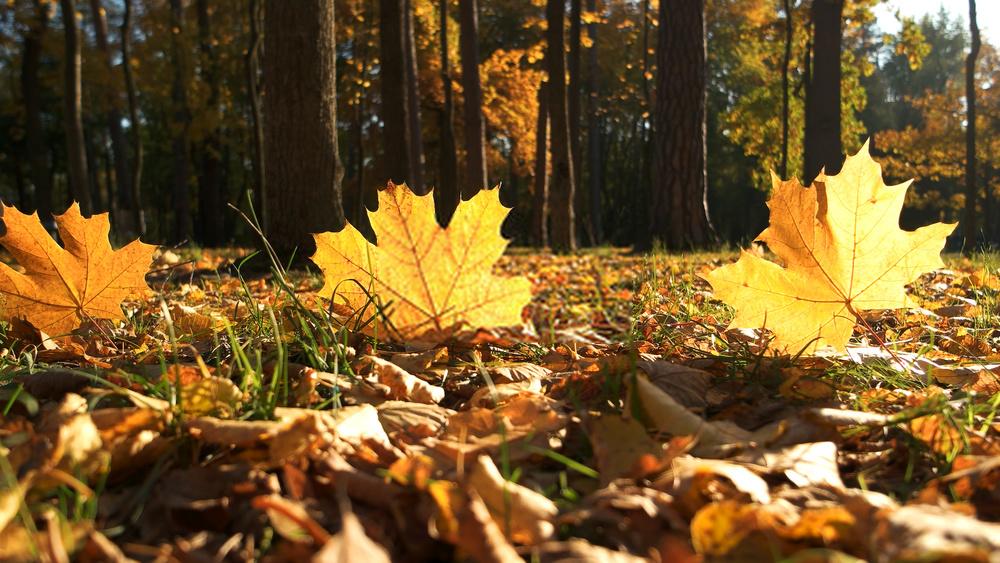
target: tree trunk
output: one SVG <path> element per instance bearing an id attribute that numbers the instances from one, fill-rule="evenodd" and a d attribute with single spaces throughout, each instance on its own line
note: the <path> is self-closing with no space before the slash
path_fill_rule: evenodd
<path id="1" fill-rule="evenodd" d="M 414 18 L 412 0 L 404 0 L 404 47 L 406 58 L 405 62 L 407 109 L 409 144 L 408 150 L 410 159 L 411 177 L 409 181 L 411 189 L 418 194 L 423 194 L 427 191 L 424 178 L 424 163 L 418 75 L 417 57 L 414 34 Z"/>
<path id="2" fill-rule="evenodd" d="M 587 235 L 590 245 L 595 243 L 591 224 L 589 220 L 587 192 L 581 188 L 583 174 L 581 144 L 581 40 L 582 0 L 571 0 L 568 69 L 569 77 L 568 96 L 568 110 L 570 149 L 574 172 L 574 202 L 575 214 L 579 218 L 583 233 Z"/>
<path id="3" fill-rule="evenodd" d="M 811 7 L 813 30 L 813 59 L 811 65 L 811 74 L 806 94 L 804 153 L 804 180 L 807 186 L 823 169 L 828 174 L 838 173 L 843 163 L 843 153 L 841 141 L 841 24 L 844 0 L 813 0 Z"/>
<path id="4" fill-rule="evenodd" d="M 146 231 L 146 225 L 140 189 L 144 154 L 138 108 L 137 89 L 131 67 L 131 42 L 132 4 L 131 0 L 124 0 L 124 13 L 121 28 L 121 44 L 123 64 L 122 64 L 127 94 L 132 150 L 132 165 L 129 185 L 132 191 L 133 214 L 132 223 L 135 230 L 135 235 L 143 235 Z"/>
<path id="5" fill-rule="evenodd" d="M 301 257 L 309 256 L 315 248 L 311 234 L 342 229 L 345 222 L 342 204 L 341 182 L 343 171 L 339 157 L 336 112 L 336 49 L 334 0 L 267 0 L 265 13 L 264 52 L 265 169 L 266 175 L 268 220 L 266 233 L 271 244 L 285 256 L 297 246 Z"/>
<path id="6" fill-rule="evenodd" d="M 185 49 L 181 43 L 183 31 L 183 0 L 170 0 L 171 46 L 172 82 L 171 98 L 173 122 L 172 127 L 172 190 L 174 221 L 173 238 L 175 242 L 190 241 L 193 234 L 193 221 L 189 191 L 190 159 L 189 151 L 190 147 L 189 134 L 191 119 L 187 96 Z"/>
<path id="7" fill-rule="evenodd" d="M 251 157 L 254 183 L 252 187 L 253 193 L 253 205 L 257 220 L 263 225 L 267 225 L 266 190 L 266 181 L 264 157 L 264 141 L 263 122 L 261 116 L 261 100 L 259 84 L 260 66 L 260 47 L 261 39 L 260 35 L 261 7 L 260 0 L 249 0 L 248 5 L 249 33 L 249 43 L 245 59 L 245 76 L 251 119 L 252 142 Z"/>
<path id="8" fill-rule="evenodd" d="M 783 0 L 783 7 L 785 14 L 785 38 L 782 65 L 782 106 L 781 111 L 782 135 L 781 158 L 779 171 L 782 179 L 788 179 L 789 124 L 790 117 L 789 96 L 789 76 L 793 37 L 793 15 L 791 7 L 791 0 Z"/>
<path id="9" fill-rule="evenodd" d="M 60 0 L 61 13 L 63 21 L 65 54 L 64 61 L 64 101 L 65 109 L 64 122 L 67 150 L 68 172 L 71 196 L 79 203 L 82 216 L 89 217 L 92 212 L 91 192 L 89 182 L 85 141 L 82 122 L 81 49 L 81 40 L 76 17 L 75 0 Z"/>
<path id="10" fill-rule="evenodd" d="M 35 17 L 30 23 L 24 39 L 24 48 L 21 71 L 21 86 L 26 118 L 25 123 L 25 135 L 27 156 L 29 164 L 31 181 L 34 187 L 34 206 L 41 220 L 47 224 L 51 221 L 52 207 L 52 187 L 44 137 L 44 128 L 41 116 L 41 84 L 39 78 L 40 60 L 43 48 L 43 41 L 48 25 L 48 8 L 35 0 Z"/>
<path id="11" fill-rule="evenodd" d="M 219 110 L 220 100 L 220 84 L 218 52 L 213 46 L 211 23 L 211 14 L 208 0 L 197 0 L 196 5 L 198 25 L 199 49 L 201 56 L 201 82 L 209 87 L 206 117 L 209 126 L 201 147 L 201 171 L 199 175 L 199 212 L 203 243 L 214 248 L 224 243 L 224 222 L 218 219 L 220 213 L 225 211 L 222 197 L 221 168 L 222 143 L 220 138 L 219 127 L 222 117 Z"/>
<path id="12" fill-rule="evenodd" d="M 551 243 L 554 249 L 560 251 L 574 251 L 576 247 L 574 207 L 574 188 L 575 180 L 569 138 L 569 120 L 567 102 L 565 40 L 565 5 L 563 0 L 547 0 L 546 10 L 547 28 L 546 65 L 548 72 L 548 93 L 551 134 L 552 177 L 549 192 L 549 206 L 552 224 Z"/>
<path id="13" fill-rule="evenodd" d="M 406 72 L 405 68 L 407 59 L 405 45 L 404 0 L 380 0 L 380 41 L 381 45 L 380 72 L 382 107 L 384 162 L 385 172 L 390 180 L 396 183 L 410 182 L 415 179 L 410 167 L 411 159 L 409 151 L 410 142 L 406 80 Z"/>
<path id="14" fill-rule="evenodd" d="M 462 74 L 462 81 L 464 92 L 464 132 L 466 155 L 466 171 L 462 193 L 467 200 L 480 190 L 489 187 L 487 174 L 485 125 L 482 113 L 483 98 L 479 70 L 478 23 L 478 11 L 477 0 L 459 0 L 460 14 L 460 42 Z"/>
<path id="15" fill-rule="evenodd" d="M 598 113 L 598 78 L 599 72 L 597 46 L 597 23 L 589 23 L 587 30 L 591 45 L 588 51 L 588 68 L 586 84 L 587 115 L 588 167 L 589 215 L 595 246 L 604 243 L 604 236 L 602 216 L 602 181 L 603 177 L 602 128 Z M 596 0 L 588 0 L 587 9 L 592 13 L 596 11 Z"/>
<path id="16" fill-rule="evenodd" d="M 449 53 L 448 28 L 448 0 L 439 0 L 441 77 L 444 100 L 440 118 L 440 136 L 439 183 L 435 191 L 437 218 L 441 225 L 446 225 L 450 220 L 459 202 L 461 195 L 457 185 L 457 150 L 453 123 L 454 105 Z"/>
<path id="17" fill-rule="evenodd" d="M 129 165 L 125 137 L 122 128 L 122 116 L 120 100 L 120 92 L 116 84 L 109 84 L 105 92 L 107 107 L 106 117 L 112 150 L 116 190 L 115 199 L 111 206 L 115 215 L 117 231 L 123 238 L 132 239 L 136 234 L 136 227 L 132 224 L 134 217 L 133 191 L 131 187 L 131 170 Z M 102 58 L 101 62 L 110 77 L 114 77 L 112 55 L 108 40 L 108 27 L 105 13 L 100 0 L 90 0 L 96 43 Z"/>
<path id="18" fill-rule="evenodd" d="M 970 50 L 966 59 L 966 72 L 965 81 L 967 114 L 966 141 L 965 184 L 965 201 L 963 219 L 963 248 L 966 253 L 974 252 L 978 248 L 977 239 L 979 232 L 977 216 L 977 207 L 978 193 L 976 179 L 977 158 L 976 153 L 976 121 L 977 117 L 976 96 L 976 81 L 975 77 L 977 60 L 981 46 L 980 32 L 977 24 L 976 5 L 975 0 L 969 0 L 969 21 L 971 41 Z"/>
<path id="19" fill-rule="evenodd" d="M 532 231 L 535 244 L 541 247 L 547 247 L 549 243 L 548 238 L 548 172 L 547 160 L 549 135 L 548 134 L 549 115 L 548 108 L 548 93 L 547 82 L 543 80 L 539 85 L 538 94 L 538 110 L 536 130 L 536 143 L 534 173 L 534 191 L 533 198 Z"/>
<path id="20" fill-rule="evenodd" d="M 661 241 L 669 249 L 685 249 L 703 247 L 715 239 L 708 211 L 706 161 L 706 44 L 704 12 L 705 0 L 662 0 L 660 6 L 657 57 L 658 68 L 654 130 L 655 149 L 651 213 L 652 239 Z"/>

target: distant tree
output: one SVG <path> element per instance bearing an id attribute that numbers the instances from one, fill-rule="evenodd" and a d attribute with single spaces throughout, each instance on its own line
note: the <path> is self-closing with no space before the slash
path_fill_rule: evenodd
<path id="1" fill-rule="evenodd" d="M 570 148 L 574 172 L 574 206 L 579 225 L 591 244 L 595 243 L 591 224 L 589 220 L 587 192 L 581 188 L 583 172 L 581 146 L 581 105 L 582 83 L 581 69 L 582 33 L 582 0 L 571 0 L 569 18 L 569 50 L 567 63 L 569 79 L 567 94 Z"/>
<path id="2" fill-rule="evenodd" d="M 589 206 L 589 216 L 595 244 L 603 244 L 605 237 L 602 216 L 603 169 L 604 155 L 602 149 L 603 127 L 598 113 L 600 73 L 597 44 L 597 23 L 588 23 L 587 32 L 591 44 L 588 50 L 587 73 L 585 88 L 587 119 L 587 150 Z M 596 0 L 588 0 L 587 10 L 593 14 L 596 10 Z"/>
<path id="3" fill-rule="evenodd" d="M 788 179 L 788 163 L 789 149 L 790 119 L 790 81 L 789 77 L 794 33 L 794 14 L 792 10 L 792 0 L 783 0 L 784 22 L 784 45 L 782 61 L 782 95 L 781 118 L 781 156 L 779 172 L 782 179 Z"/>
<path id="4" fill-rule="evenodd" d="M 252 184 L 253 201 L 258 219 L 262 224 L 267 225 L 266 193 L 264 163 L 264 136 L 259 79 L 260 69 L 260 54 L 261 36 L 260 32 L 261 14 L 261 0 L 248 0 L 247 13 L 249 24 L 248 46 L 244 60 L 245 83 L 250 113 L 250 125 L 252 144 L 250 153 L 252 170 Z"/>
<path id="5" fill-rule="evenodd" d="M 705 17 L 705 0 L 662 0 L 660 5 L 657 56 L 656 95 L 654 121 L 654 165 L 650 222 L 653 240 L 658 240 L 671 249 L 701 248 L 714 240 L 714 234 L 708 211 L 706 161 L 706 87 L 707 81 Z"/>
<path id="6" fill-rule="evenodd" d="M 77 23 L 75 0 L 60 0 L 61 15 L 63 22 L 65 55 L 64 66 L 65 70 L 64 81 L 64 125 L 67 150 L 68 172 L 71 195 L 79 203 L 81 212 L 85 217 L 90 216 L 93 211 L 87 163 L 87 157 L 82 118 L 81 49 L 81 35 Z"/>
<path id="7" fill-rule="evenodd" d="M 298 257 L 308 256 L 314 248 L 311 233 L 340 230 L 345 223 L 340 182 L 343 174 L 338 148 L 337 124 L 335 0 L 267 0 L 265 9 L 263 73 L 265 90 L 264 101 L 265 180 L 267 216 L 266 233 L 271 244 L 285 256 L 298 246 Z"/>
<path id="8" fill-rule="evenodd" d="M 462 82 L 464 93 L 464 135 L 466 155 L 466 167 L 465 182 L 461 191 L 466 198 L 470 197 L 480 190 L 489 187 L 486 160 L 486 148 L 485 125 L 482 111 L 483 97 L 479 69 L 480 62 L 478 40 L 478 11 L 477 0 L 459 0 L 460 16 L 460 40 L 462 75 Z"/>
<path id="9" fill-rule="evenodd" d="M 380 0 L 380 76 L 382 105 L 381 114 L 383 125 L 383 157 L 385 172 L 390 180 L 396 183 L 411 182 L 414 177 L 411 168 L 410 143 L 406 72 L 406 49 L 404 15 L 405 11 L 404 0 Z"/>
<path id="10" fill-rule="evenodd" d="M 209 0 L 196 0 L 199 51 L 201 56 L 200 67 L 200 79 L 208 90 L 202 117 L 205 124 L 205 131 L 198 150 L 201 159 L 198 177 L 199 211 L 202 243 L 211 247 L 223 245 L 225 236 L 223 229 L 225 223 L 218 218 L 224 207 L 224 199 L 222 183 L 222 144 L 220 128 L 222 117 L 220 110 L 221 83 L 219 53 L 215 45 L 217 41 L 212 28 L 212 10 Z"/>
<path id="11" fill-rule="evenodd" d="M 404 0 L 403 12 L 404 24 L 404 49 L 406 58 L 405 65 L 407 110 L 408 154 L 409 152 L 411 177 L 408 181 L 411 188 L 418 194 L 427 193 L 424 178 L 424 162 L 420 104 L 421 98 L 418 83 L 418 74 L 417 55 L 414 25 L 413 0 Z"/>
<path id="12" fill-rule="evenodd" d="M 439 223 L 446 224 L 453 214 L 459 202 L 461 196 L 457 183 L 457 149 L 453 123 L 454 117 L 454 108 L 448 36 L 448 0 L 439 0 L 440 57 L 443 98 L 439 127 L 440 133 L 439 178 L 435 192 L 436 210 Z"/>
<path id="13" fill-rule="evenodd" d="M 534 183 L 532 213 L 532 237 L 534 244 L 544 248 L 549 245 L 548 232 L 549 200 L 548 169 L 548 162 L 547 158 L 549 137 L 548 128 L 549 122 L 547 82 L 542 80 L 538 88 L 538 109 L 536 127 L 536 144 L 534 168 Z"/>
<path id="14" fill-rule="evenodd" d="M 806 90 L 804 156 L 804 182 L 811 182 L 823 168 L 830 174 L 839 172 L 843 159 L 843 151 L 841 141 L 841 48 L 842 34 L 841 29 L 844 0 L 812 0 L 811 13 L 813 31 L 812 56 Z"/>
<path id="15" fill-rule="evenodd" d="M 146 234 L 146 223 L 141 194 L 141 186 L 144 152 L 139 114 L 137 89 L 131 63 L 132 57 L 132 29 L 133 9 L 131 0 L 124 0 L 123 4 L 124 8 L 123 18 L 120 30 L 121 42 L 122 66 L 127 96 L 131 143 L 131 165 L 129 186 L 132 191 L 133 216 L 130 223 L 136 235 Z"/>
<path id="16" fill-rule="evenodd" d="M 134 195 L 131 185 L 132 180 L 125 137 L 122 127 L 122 114 L 120 104 L 120 91 L 113 77 L 113 57 L 108 38 L 108 26 L 104 9 L 101 0 L 90 0 L 90 5 L 96 43 L 101 58 L 100 62 L 110 79 L 109 83 L 105 85 L 106 121 L 112 149 L 116 189 L 114 208 L 118 232 L 125 238 L 133 237 L 136 233 L 136 227 L 132 224 L 134 220 Z"/>
<path id="17" fill-rule="evenodd" d="M 563 0 L 546 0 L 547 40 L 545 58 L 548 75 L 548 108 L 551 128 L 550 147 L 552 174 L 549 190 L 549 211 L 551 219 L 551 231 L 550 242 L 553 248 L 560 251 L 571 251 L 576 249 L 574 202 L 574 189 L 575 179 L 569 139 L 569 120 L 567 104 L 565 37 L 565 5 Z"/>
<path id="18" fill-rule="evenodd" d="M 191 116 L 187 98 L 188 86 L 186 76 L 186 49 L 181 39 L 184 29 L 183 0 L 170 0 L 170 39 L 172 78 L 171 96 L 172 112 L 172 195 L 174 219 L 173 239 L 178 242 L 191 240 L 193 236 L 193 221 L 189 189 L 190 163 L 190 134 Z"/>
<path id="19" fill-rule="evenodd" d="M 42 86 L 39 77 L 40 62 L 43 50 L 43 42 L 47 31 L 49 18 L 47 6 L 39 0 L 33 0 L 33 14 L 24 37 L 24 45 L 21 66 L 21 91 L 25 112 L 25 130 L 26 149 L 30 170 L 31 181 L 34 186 L 34 206 L 42 221 L 50 221 L 52 210 L 52 187 L 50 179 L 44 128 L 42 120 Z"/>
<path id="20" fill-rule="evenodd" d="M 966 152 L 965 175 L 965 203 L 963 219 L 963 247 L 965 252 L 970 253 L 978 249 L 976 238 L 979 232 L 977 217 L 978 192 L 976 178 L 977 159 L 976 154 L 976 114 L 977 110 L 976 97 L 976 63 L 981 47 L 980 33 L 977 22 L 976 7 L 976 0 L 969 0 L 969 24 L 971 40 L 970 50 L 966 59 L 965 82 L 966 116 L 966 136 L 965 140 Z"/>

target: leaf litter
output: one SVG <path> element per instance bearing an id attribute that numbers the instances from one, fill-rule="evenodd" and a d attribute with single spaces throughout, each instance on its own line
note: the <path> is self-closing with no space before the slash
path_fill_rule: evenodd
<path id="1" fill-rule="evenodd" d="M 160 252 L 148 279 L 153 293 L 124 302 L 124 321 L 84 318 L 70 333 L 45 339 L 31 325 L 5 324 L 0 361 L 0 478 L 0 560 L 160 561 L 519 560 L 892 560 L 907 559 L 987 561 L 1000 547 L 1000 453 L 997 274 L 994 258 L 953 259 L 910 284 L 911 309 L 868 312 L 843 352 L 796 356 L 770 350 L 767 332 L 727 328 L 733 316 L 701 276 L 734 257 L 719 254 L 632 256 L 612 249 L 563 257 L 514 249 L 498 261 L 493 273 L 530 279 L 533 297 L 514 326 L 439 324 L 433 339 L 390 337 L 316 295 L 325 281 L 309 272 L 242 275 L 240 251 L 187 258 Z"/>

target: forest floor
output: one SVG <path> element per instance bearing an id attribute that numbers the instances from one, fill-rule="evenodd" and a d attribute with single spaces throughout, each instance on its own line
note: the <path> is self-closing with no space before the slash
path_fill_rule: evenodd
<path id="1" fill-rule="evenodd" d="M 801 561 L 904 560 L 988 561 L 1000 548 L 1000 289 L 996 257 L 949 258 L 948 268 L 923 277 L 910 289 L 921 309 L 871 313 L 848 353 L 789 357 L 768 353 L 757 331 L 725 330 L 731 314 L 698 276 L 734 255 L 634 256 L 608 248 L 566 257 L 515 249 L 498 266 L 505 273 L 529 276 L 535 290 L 522 327 L 472 330 L 430 350 L 408 349 L 351 326 L 335 327 L 314 293 L 322 282 L 314 272 L 293 272 L 284 286 L 273 274 L 240 276 L 238 252 L 162 253 L 148 279 L 155 293 L 130 305 L 125 324 L 91 323 L 64 337 L 46 340 L 18 325 L 7 326 L 0 344 L 0 560 L 101 561 L 409 561 L 469 559 L 478 561 L 787 560 Z"/>

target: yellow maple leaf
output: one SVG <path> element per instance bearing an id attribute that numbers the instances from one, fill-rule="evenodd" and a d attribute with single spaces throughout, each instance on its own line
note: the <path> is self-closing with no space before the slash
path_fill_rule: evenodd
<path id="1" fill-rule="evenodd" d="M 826 345 L 843 350 L 862 311 L 913 307 L 904 287 L 924 273 L 943 266 L 940 254 L 947 236 L 954 230 L 955 224 L 936 223 L 910 232 L 899 229 L 898 220 L 910 182 L 894 186 L 883 184 L 880 165 L 870 157 L 867 142 L 857 154 L 847 158 L 840 173 L 832 176 L 819 175 L 812 188 L 805 188 L 796 180 L 783 181 L 773 176 L 773 192 L 769 201 L 770 223 L 758 238 L 782 261 L 782 266 L 745 251 L 736 263 L 717 268 L 705 276 L 719 298 L 737 310 L 731 327 L 766 328 L 773 332 L 772 348 L 794 352 Z"/>
<path id="2" fill-rule="evenodd" d="M 379 210 L 368 213 L 378 244 L 373 246 L 351 225 L 336 233 L 314 234 L 317 250 L 311 259 L 323 270 L 325 283 L 319 295 L 342 302 L 358 311 L 369 302 L 367 291 L 392 304 L 388 311 L 392 326 L 401 338 L 445 339 L 463 326 L 507 326 L 521 323 L 521 311 L 531 298 L 529 281 L 522 277 L 499 277 L 492 274 L 492 269 L 509 242 L 500 235 L 500 227 L 509 210 L 500 203 L 498 190 L 485 190 L 459 204 L 447 228 L 440 227 L 436 221 L 432 195 L 416 196 L 405 185 L 390 184 L 379 193 Z"/>
<path id="3" fill-rule="evenodd" d="M 0 295 L 3 317 L 25 319 L 36 328 L 54 336 L 67 333 L 80 325 L 83 319 L 124 319 L 120 304 L 127 297 L 147 290 L 145 276 L 156 247 L 136 240 L 116 252 L 110 245 L 108 238 L 110 225 L 107 213 L 85 218 L 81 215 L 78 205 L 74 203 L 64 214 L 55 217 L 62 247 L 48 234 L 35 214 L 27 215 L 10 206 L 4 205 L 2 218 L 6 231 L 0 242 L 26 272 L 20 273 L 0 262 Z"/>

